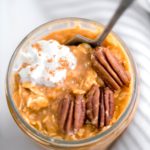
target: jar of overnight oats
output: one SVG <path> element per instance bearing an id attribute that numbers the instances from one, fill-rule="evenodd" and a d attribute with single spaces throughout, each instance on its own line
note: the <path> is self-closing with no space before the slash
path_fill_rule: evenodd
<path id="1" fill-rule="evenodd" d="M 82 43 L 78 45 L 66 45 L 64 44 L 75 35 L 80 34 L 92 39 L 96 38 L 103 31 L 103 26 L 96 22 L 85 19 L 73 18 L 66 18 L 64 19 L 55 20 L 42 25 L 26 36 L 16 49 L 10 61 L 7 73 L 6 82 L 6 95 L 9 108 L 12 115 L 17 124 L 22 130 L 25 133 L 41 145 L 49 149 L 90 149 L 94 150 L 99 149 L 103 150 L 108 148 L 119 136 L 126 129 L 133 118 L 137 108 L 139 91 L 139 82 L 137 70 L 135 63 L 129 50 L 118 36 L 114 33 L 110 33 L 101 46 L 94 48 L 86 43 Z"/>

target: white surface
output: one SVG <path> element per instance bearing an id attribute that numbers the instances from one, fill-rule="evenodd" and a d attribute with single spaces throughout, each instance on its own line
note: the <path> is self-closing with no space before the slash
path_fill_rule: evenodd
<path id="1" fill-rule="evenodd" d="M 145 9 L 150 12 L 150 0 L 138 0 L 139 4 Z"/>
<path id="2" fill-rule="evenodd" d="M 0 108 L 0 150 L 41 150 L 43 149 L 33 142 L 25 135 L 22 132 L 17 126 L 11 116 L 7 106 L 5 95 L 5 75 L 8 63 L 11 56 L 16 47 L 23 37 L 33 29 L 39 25 L 50 20 L 57 18 L 73 16 L 87 18 L 96 20 L 106 24 L 113 11 L 117 5 L 118 0 L 77 0 L 0 0 L 0 16 L 1 20 L 0 25 L 0 89 L 1 93 Z M 147 13 L 143 11 L 140 7 L 134 6 L 123 16 L 117 25 L 114 30 L 123 38 L 126 43 L 130 48 L 132 53 L 136 60 L 140 71 L 141 77 L 141 94 L 139 108 L 135 118 L 133 122 L 122 137 L 112 146 L 112 150 L 130 150 L 134 149 L 147 150 L 150 148 L 150 132 L 149 128 L 150 120 L 150 94 L 149 90 L 150 86 L 150 42 L 149 43 L 150 35 L 150 18 Z"/>

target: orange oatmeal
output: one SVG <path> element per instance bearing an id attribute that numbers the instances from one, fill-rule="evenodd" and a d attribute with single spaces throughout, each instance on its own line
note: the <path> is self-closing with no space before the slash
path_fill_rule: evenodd
<path id="1" fill-rule="evenodd" d="M 132 91 L 132 77 L 130 80 L 130 64 L 128 59 L 120 43 L 110 34 L 106 39 L 101 47 L 96 50 L 89 45 L 85 43 L 79 45 L 67 46 L 70 51 L 66 50 L 66 54 L 70 56 L 67 61 L 63 56 L 58 59 L 59 66 L 57 67 L 58 75 L 52 70 L 48 70 L 50 77 L 49 76 L 45 79 L 39 77 L 33 78 L 33 77 L 29 80 L 22 80 L 21 78 L 24 72 L 19 73 L 21 69 L 29 66 L 29 64 L 23 63 L 20 67 L 15 73 L 14 77 L 15 79 L 13 97 L 16 105 L 24 119 L 33 127 L 39 131 L 51 137 L 68 140 L 78 140 L 91 137 L 111 127 L 118 119 L 127 107 Z M 94 125 L 100 123 L 95 123 L 89 116 L 88 112 L 90 103 L 96 104 L 97 97 L 101 97 L 101 95 L 106 99 L 108 89 L 111 96 L 113 92 L 113 98 L 110 98 L 109 105 L 109 112 L 113 114 L 110 118 L 109 114 L 109 121 L 106 119 L 103 126 L 99 125 Z M 48 42 L 53 44 L 53 40 L 55 40 L 59 42 L 58 49 L 65 49 L 62 44 L 63 44 L 72 37 L 76 34 L 80 34 L 85 36 L 89 38 L 95 38 L 98 34 L 98 32 L 91 32 L 78 27 L 72 29 L 62 30 L 51 33 L 42 39 L 40 40 L 47 41 L 52 40 L 52 41 Z M 69 124 L 72 119 L 69 120 L 70 116 L 67 116 L 68 121 L 67 125 L 63 126 L 63 130 L 61 130 L 59 122 L 62 123 L 61 121 L 65 114 L 71 112 L 72 109 L 72 117 L 78 109 L 81 113 L 85 112 L 84 117 L 83 122 L 81 126 L 77 125 L 78 126 L 77 131 L 65 132 L 75 127 L 69 127 Z M 69 108 L 68 112 L 63 112 L 64 106 L 59 106 L 62 100 L 64 105 L 66 99 L 72 99 L 72 95 L 75 102 L 74 105 L 70 100 Z M 37 50 L 40 57 L 43 47 L 38 43 L 34 43 L 31 47 Z M 95 95 L 96 99 L 89 100 L 92 92 L 92 88 L 93 86 L 97 92 Z M 76 103 L 80 98 L 85 104 L 80 107 L 76 107 Z M 116 64 L 120 70 L 123 70 L 121 75 L 122 76 L 118 75 L 118 70 L 114 68 L 113 64 Z M 29 68 L 29 72 L 33 72 L 38 66 L 37 64 Z M 54 59 L 48 58 L 46 63 L 52 63 Z M 96 109 L 96 108 L 92 104 L 92 110 L 94 114 Z M 100 116 L 102 121 L 102 115 L 97 115 L 97 122 L 98 122 Z M 104 71 L 99 70 L 101 63 Z M 101 111 L 102 113 L 102 108 L 97 110 L 97 114 Z M 97 98 L 101 100 L 98 105 L 102 104 L 102 98 Z M 105 110 L 108 108 L 105 101 Z M 111 105 L 111 100 L 114 100 L 113 105 Z M 43 74 L 44 78 L 47 74 Z M 50 78 L 54 78 L 52 82 Z M 30 81 L 34 79 L 34 83 Z M 56 83 L 56 77 L 58 76 L 57 81 Z M 95 59 L 92 61 L 91 57 Z M 82 115 L 77 117 L 79 119 Z M 113 78 L 109 78 L 110 75 Z M 114 57 L 116 59 L 113 61 Z M 127 82 L 123 80 L 128 80 Z M 47 81 L 49 83 L 44 83 Z M 105 113 L 105 118 L 107 116 Z M 70 60 L 69 58 L 73 58 Z M 38 76 L 37 74 L 34 76 Z M 94 93 L 92 96 L 94 97 Z"/>

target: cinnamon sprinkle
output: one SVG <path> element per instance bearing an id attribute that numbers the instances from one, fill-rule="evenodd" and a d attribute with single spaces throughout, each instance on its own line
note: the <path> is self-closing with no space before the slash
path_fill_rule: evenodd
<path id="1" fill-rule="evenodd" d="M 55 75 L 55 71 L 50 70 L 49 73 L 50 74 L 53 76 Z"/>
<path id="2" fill-rule="evenodd" d="M 40 45 L 41 44 L 36 43 L 32 45 L 32 47 L 37 49 L 39 53 L 41 50 L 42 52 L 42 49 Z"/>
<path id="3" fill-rule="evenodd" d="M 48 59 L 47 60 L 48 64 L 49 63 L 53 62 L 53 60 L 54 59 L 50 58 Z"/>
<path id="4" fill-rule="evenodd" d="M 69 66 L 68 61 L 65 59 L 61 58 L 60 57 L 59 62 L 61 65 L 62 66 L 57 69 L 61 69 L 60 68 L 62 69 L 70 67 Z"/>

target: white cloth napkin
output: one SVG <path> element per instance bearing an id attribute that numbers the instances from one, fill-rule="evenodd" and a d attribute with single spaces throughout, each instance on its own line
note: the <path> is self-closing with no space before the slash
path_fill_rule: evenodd
<path id="1" fill-rule="evenodd" d="M 138 0 L 138 2 L 143 8 L 149 12 L 150 12 L 150 0 Z"/>

